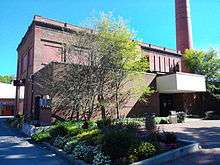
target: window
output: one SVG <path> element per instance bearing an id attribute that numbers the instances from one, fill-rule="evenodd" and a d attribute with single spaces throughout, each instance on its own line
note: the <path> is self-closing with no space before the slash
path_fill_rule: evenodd
<path id="1" fill-rule="evenodd" d="M 155 55 L 154 58 L 154 71 L 156 71 L 156 66 Z"/>
<path id="2" fill-rule="evenodd" d="M 170 59 L 169 57 L 168 63 L 169 67 L 169 72 L 171 67 L 170 64 Z"/>
<path id="3" fill-rule="evenodd" d="M 166 72 L 166 58 L 164 56 L 164 72 Z"/>
<path id="4" fill-rule="evenodd" d="M 161 71 L 161 58 L 159 56 L 159 71 Z"/>

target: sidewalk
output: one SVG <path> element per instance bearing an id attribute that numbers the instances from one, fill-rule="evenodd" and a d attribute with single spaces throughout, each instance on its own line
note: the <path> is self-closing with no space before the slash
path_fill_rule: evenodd
<path id="1" fill-rule="evenodd" d="M 184 139 L 196 141 L 200 143 L 200 145 L 204 148 L 199 152 L 197 152 L 193 154 L 188 155 L 179 159 L 164 163 L 161 165 L 195 165 L 199 164 L 204 165 L 220 165 L 220 120 L 207 120 L 193 119 L 189 119 L 184 123 L 178 124 L 160 125 L 160 129 L 171 132 L 176 132 L 178 137 Z"/>
<path id="2" fill-rule="evenodd" d="M 68 165 L 68 162 L 55 154 L 44 147 L 36 146 L 28 142 L 26 138 L 25 138 L 19 133 L 7 127 L 4 122 L 5 118 L 1 117 L 0 120 L 0 164 L 3 165 Z"/>

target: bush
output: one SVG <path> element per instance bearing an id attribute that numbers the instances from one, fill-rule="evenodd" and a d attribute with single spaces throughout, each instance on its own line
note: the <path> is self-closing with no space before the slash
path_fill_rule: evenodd
<path id="1" fill-rule="evenodd" d="M 72 152 L 73 157 L 76 159 L 80 159 L 85 161 L 89 163 L 92 163 L 94 157 L 97 152 L 97 147 L 94 147 L 89 145 L 85 143 L 81 143 L 77 144 L 74 148 Z"/>
<path id="2" fill-rule="evenodd" d="M 96 144 L 100 143 L 102 136 L 101 131 L 98 129 L 94 129 L 92 130 L 88 130 L 81 133 L 76 136 L 76 137 L 79 141 L 83 141 L 88 143 L 92 145 L 96 145 Z"/>
<path id="3" fill-rule="evenodd" d="M 65 137 L 61 137 L 60 136 L 56 137 L 53 143 L 54 146 L 59 148 L 62 149 L 63 149 L 65 144 L 66 144 L 67 140 Z"/>
<path id="4" fill-rule="evenodd" d="M 97 127 L 96 123 L 93 121 L 87 121 L 88 127 L 88 129 L 82 128 L 84 124 L 84 121 L 67 121 L 65 122 L 64 122 L 60 125 L 63 125 L 68 131 L 70 135 L 71 133 L 71 136 L 75 136 L 84 132 L 92 129 L 96 129 Z"/>
<path id="5" fill-rule="evenodd" d="M 130 163 L 137 162 L 135 161 L 146 159 L 152 156 L 156 153 L 156 149 L 154 145 L 148 142 L 143 142 L 141 143 L 137 146 L 135 146 L 131 148 L 130 149 L 130 154 L 128 158 Z"/>
<path id="6" fill-rule="evenodd" d="M 32 139 L 33 140 L 37 142 L 49 141 L 51 138 L 51 137 L 48 131 L 44 131 L 40 132 L 36 134 L 35 134 L 31 137 Z"/>
<path id="7" fill-rule="evenodd" d="M 52 138 L 53 137 L 54 138 L 59 136 L 62 137 L 67 135 L 68 133 L 68 129 L 63 125 L 60 124 L 50 129 L 49 132 Z"/>
<path id="8" fill-rule="evenodd" d="M 186 113 L 184 112 L 177 112 L 177 122 L 179 123 L 183 123 L 184 122 L 186 117 Z"/>
<path id="9" fill-rule="evenodd" d="M 96 165 L 110 165 L 111 163 L 110 157 L 108 156 L 106 156 L 102 153 L 104 152 L 99 152 L 101 151 L 97 152 L 95 156 L 94 155 L 93 163 L 91 164 Z"/>
<path id="10" fill-rule="evenodd" d="M 160 134 L 160 141 L 165 143 L 166 144 L 170 144 L 177 143 L 177 138 L 175 133 L 173 132 L 164 132 Z"/>
<path id="11" fill-rule="evenodd" d="M 112 119 L 111 118 L 107 118 L 105 119 L 104 119 L 96 121 L 97 127 L 100 129 L 102 129 L 106 127 L 110 127 L 112 123 Z"/>
<path id="12" fill-rule="evenodd" d="M 78 140 L 76 139 L 72 139 L 66 143 L 63 148 L 65 152 L 70 153 L 71 153 L 74 148 L 78 143 Z"/>
<path id="13" fill-rule="evenodd" d="M 140 127 L 141 126 L 139 122 L 131 121 L 133 122 L 125 123 L 124 122 L 124 126 L 129 129 L 136 129 Z"/>
<path id="14" fill-rule="evenodd" d="M 155 123 L 158 124 L 164 124 L 162 123 L 169 124 L 169 118 L 167 117 L 155 117 Z M 167 122 L 164 122 L 165 120 L 166 121 Z M 161 120 L 164 120 L 164 121 L 163 121 Z M 161 122 L 162 121 L 163 122 L 161 123 Z"/>
<path id="15" fill-rule="evenodd" d="M 24 123 L 24 116 L 22 115 L 17 114 L 14 118 L 7 119 L 6 121 L 9 126 L 15 128 L 21 128 L 23 123 Z"/>
<path id="16" fill-rule="evenodd" d="M 136 135 L 127 130 L 121 129 L 113 129 L 111 130 L 106 132 L 103 137 L 102 140 L 102 146 L 103 152 L 111 157 L 111 159 L 118 159 L 127 155 L 128 151 L 132 144 L 135 144 L 137 141 L 135 136 Z"/>
<path id="17" fill-rule="evenodd" d="M 160 124 L 169 124 L 169 121 L 167 120 L 161 119 L 159 123 Z"/>
<path id="18" fill-rule="evenodd" d="M 219 120 L 220 118 L 219 114 L 218 116 L 214 111 L 209 111 L 205 112 L 205 118 L 203 119 L 208 120 Z"/>

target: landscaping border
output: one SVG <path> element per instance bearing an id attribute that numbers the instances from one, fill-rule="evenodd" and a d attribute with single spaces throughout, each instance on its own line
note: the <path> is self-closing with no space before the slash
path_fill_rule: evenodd
<path id="1" fill-rule="evenodd" d="M 201 147 L 198 142 L 192 141 L 190 141 L 181 139 L 177 141 L 187 144 L 186 146 L 175 149 L 161 154 L 145 160 L 133 163 L 131 164 L 134 165 L 147 165 L 158 164 L 173 160 L 178 159 L 176 158 L 182 157 L 186 155 L 200 150 L 201 148 Z"/>
<path id="2" fill-rule="evenodd" d="M 71 156 L 71 155 L 66 153 L 66 152 L 61 149 L 59 149 L 53 146 L 46 142 L 41 142 L 41 144 L 45 146 L 50 150 L 56 154 L 66 159 L 70 164 L 77 165 L 90 165 L 86 163 L 82 160 L 77 160 L 72 157 Z"/>
<path id="3" fill-rule="evenodd" d="M 158 164 L 163 163 L 168 161 L 178 159 L 176 158 L 182 157 L 186 155 L 200 150 L 201 148 L 201 147 L 198 142 L 180 139 L 180 140 L 177 141 L 187 144 L 186 146 L 175 149 L 161 154 L 145 160 L 133 163 L 130 165 L 147 165 Z M 46 146 L 46 147 L 54 152 L 58 155 L 63 157 L 69 162 L 72 164 L 77 165 L 88 165 L 88 164 L 81 160 L 76 160 L 64 151 L 55 147 L 50 145 L 49 143 L 43 142 L 41 143 Z"/>

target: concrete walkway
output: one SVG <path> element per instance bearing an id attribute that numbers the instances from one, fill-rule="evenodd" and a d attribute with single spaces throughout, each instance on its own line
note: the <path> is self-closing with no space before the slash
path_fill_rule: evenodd
<path id="1" fill-rule="evenodd" d="M 173 161 L 164 163 L 163 165 L 184 165 L 182 164 L 191 165 L 195 165 L 199 164 L 204 165 L 220 165 L 220 120 L 209 120 L 193 119 L 189 119 L 184 123 L 179 124 L 159 125 L 159 126 L 161 130 L 172 132 L 176 132 L 178 137 L 181 138 L 193 141 L 195 141 L 199 142 L 202 147 L 201 151 L 194 153 Z"/>
<path id="2" fill-rule="evenodd" d="M 18 132 L 7 127 L 4 123 L 5 118 L 0 117 L 0 165 L 68 165 L 68 162 L 55 154 L 44 147 L 36 146 L 28 142 L 26 138 L 25 138 L 19 133 Z"/>

